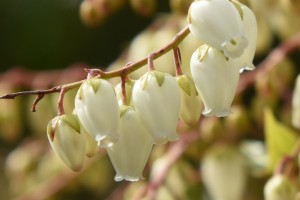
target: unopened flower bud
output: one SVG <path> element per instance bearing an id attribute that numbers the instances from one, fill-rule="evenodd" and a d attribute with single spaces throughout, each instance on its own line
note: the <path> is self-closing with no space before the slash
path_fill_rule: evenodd
<path id="1" fill-rule="evenodd" d="M 296 200 L 296 193 L 297 191 L 295 186 L 286 176 L 282 175 L 274 175 L 273 177 L 269 179 L 264 188 L 264 194 L 265 200 Z"/>
<path id="2" fill-rule="evenodd" d="M 242 156 L 239 151 L 235 147 L 222 145 L 215 145 L 207 152 L 202 160 L 201 171 L 203 182 L 209 193 L 212 199 L 219 200 L 238 200 L 242 199 L 242 196 L 245 189 L 246 183 L 246 167 L 245 162 Z"/>
<path id="3" fill-rule="evenodd" d="M 105 20 L 106 16 L 106 14 L 101 11 L 101 10 L 94 0 L 85 0 L 81 2 L 80 7 L 80 17 L 83 23 L 88 26 L 96 26 L 100 24 L 101 22 Z"/>
<path id="4" fill-rule="evenodd" d="M 195 82 L 196 87 L 200 95 L 205 106 L 205 110 L 202 112 L 206 116 L 210 116 L 214 115 L 218 117 L 222 117 L 226 116 L 230 114 L 230 107 L 232 103 L 237 86 L 239 78 L 239 72 L 240 66 L 232 59 L 228 59 L 224 56 L 222 52 L 218 50 L 207 45 L 203 45 L 195 51 L 192 56 L 190 63 L 191 73 L 193 78 Z"/>
<path id="5" fill-rule="evenodd" d="M 250 128 L 250 121 L 248 115 L 248 114 L 245 108 L 241 106 L 233 106 L 232 109 L 232 114 L 225 118 L 225 127 L 227 128 L 228 132 L 235 134 L 240 134 L 247 133 L 247 132 Z"/>
<path id="6" fill-rule="evenodd" d="M 115 181 L 120 181 L 124 179 L 128 181 L 138 181 L 139 179 L 143 179 L 142 173 L 145 166 L 147 162 L 151 152 L 153 144 L 153 140 L 148 130 L 141 121 L 140 118 L 134 108 L 130 106 L 121 106 L 123 107 L 121 115 L 120 124 L 120 137 L 118 141 L 112 146 L 107 148 L 107 152 L 116 171 Z"/>
<path id="7" fill-rule="evenodd" d="M 182 75 L 177 77 L 176 78 L 176 79 L 180 89 L 181 98 L 180 109 L 180 113 L 179 115 L 180 119 L 190 126 L 194 126 L 198 121 L 200 117 L 202 108 L 202 104 L 200 96 L 199 96 L 192 78 L 186 75 Z"/>
<path id="8" fill-rule="evenodd" d="M 201 139 L 206 142 L 210 143 L 217 140 L 221 137 L 224 132 L 224 127 L 222 123 L 220 118 L 214 117 L 208 117 L 210 118 L 205 118 L 202 120 L 200 125 L 199 128 L 201 135 Z"/>
<path id="9" fill-rule="evenodd" d="M 117 101 L 114 90 L 110 83 L 104 79 L 100 79 L 92 78 L 94 79 L 89 79 L 84 82 L 79 89 L 75 98 L 75 110 L 79 119 L 81 123 L 88 133 L 92 135 L 96 140 L 96 141 L 100 142 L 100 146 L 108 146 L 113 144 L 118 138 L 119 115 L 120 115 L 119 107 Z"/>
<path id="10" fill-rule="evenodd" d="M 75 171 L 78 171 L 82 169 L 85 158 L 86 147 L 85 144 L 85 136 L 80 131 L 80 125 L 77 116 L 73 114 L 63 114 L 65 115 L 58 116 L 52 119 L 49 123 L 47 129 L 47 133 L 49 141 L 54 151 L 68 167 Z"/>
<path id="11" fill-rule="evenodd" d="M 157 0 L 130 0 L 131 5 L 134 10 L 139 14 L 143 16 L 149 16 L 153 14 L 156 8 Z"/>
<path id="12" fill-rule="evenodd" d="M 202 0 L 198 1 L 194 1 L 191 5 L 189 10 L 188 21 L 190 30 L 193 35 L 197 37 L 204 42 L 211 46 L 215 48 L 223 51 L 226 57 L 235 58 L 239 57 L 244 51 L 248 44 L 248 41 L 246 37 L 243 28 L 243 24 L 239 12 L 231 2 L 227 0 Z"/>
<path id="13" fill-rule="evenodd" d="M 96 3 L 103 11 L 105 13 L 108 15 L 113 13 L 120 9 L 126 2 L 126 0 L 94 0 Z"/>
<path id="14" fill-rule="evenodd" d="M 159 72 L 154 70 L 146 73 L 135 83 L 132 94 L 132 98 L 133 104 L 138 114 L 143 122 L 149 130 L 153 137 L 156 144 L 160 144 L 169 141 L 173 141 L 178 139 L 178 135 L 176 129 L 179 114 L 180 104 L 180 94 L 179 87 L 174 77 L 166 73 Z"/>
<path id="15" fill-rule="evenodd" d="M 173 11 L 177 13 L 186 15 L 188 12 L 188 10 L 190 6 L 193 1 L 194 0 L 171 0 L 170 2 L 170 6 L 172 10 Z"/>

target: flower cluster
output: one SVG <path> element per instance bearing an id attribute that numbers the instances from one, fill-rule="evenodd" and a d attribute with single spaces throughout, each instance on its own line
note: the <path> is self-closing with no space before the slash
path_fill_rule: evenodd
<path id="1" fill-rule="evenodd" d="M 198 48 L 192 56 L 190 65 L 192 76 L 195 81 L 196 87 L 199 92 L 205 106 L 203 114 L 207 116 L 215 115 L 220 117 L 227 116 L 230 112 L 230 106 L 233 100 L 239 77 L 239 73 L 245 69 L 250 70 L 255 68 L 252 63 L 254 56 L 256 47 L 257 29 L 256 19 L 252 11 L 246 6 L 236 1 L 222 0 L 200 0 L 192 3 L 190 7 L 188 19 L 190 29 L 192 34 L 204 42 L 205 44 Z"/>
<path id="2" fill-rule="evenodd" d="M 192 56 L 190 64 L 192 77 L 179 73 L 176 78 L 169 74 L 155 70 L 151 56 L 148 58 L 149 71 L 137 80 L 133 81 L 127 77 L 122 77 L 122 82 L 114 88 L 107 80 L 96 77 L 90 77 L 82 83 L 75 98 L 75 108 L 73 114 L 62 114 L 54 118 L 48 125 L 48 136 L 53 149 L 70 168 L 76 171 L 81 169 L 86 155 L 91 156 L 97 151 L 98 147 L 105 147 L 116 171 L 115 181 L 124 180 L 135 181 L 143 178 L 142 173 L 149 157 L 154 144 L 160 144 L 177 140 L 179 136 L 176 131 L 178 117 L 189 126 L 197 125 L 202 109 L 201 101 L 205 104 L 204 115 L 227 116 L 230 112 L 230 108 L 238 82 L 240 71 L 254 68 L 252 63 L 256 42 L 256 19 L 249 8 L 235 1 L 223 0 L 202 0 L 193 2 L 190 8 L 188 20 L 191 33 L 206 43 L 206 44 L 198 48 Z M 175 56 L 177 66 L 181 59 Z"/>

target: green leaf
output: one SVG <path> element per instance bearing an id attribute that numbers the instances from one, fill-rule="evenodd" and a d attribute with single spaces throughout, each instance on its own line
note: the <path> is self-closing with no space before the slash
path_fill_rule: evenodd
<path id="1" fill-rule="evenodd" d="M 268 158 L 268 169 L 271 172 L 276 168 L 280 161 L 293 150 L 297 142 L 297 133 L 285 125 L 277 121 L 274 116 L 271 110 L 267 108 L 264 112 L 265 133 L 266 139 L 267 150 Z"/>

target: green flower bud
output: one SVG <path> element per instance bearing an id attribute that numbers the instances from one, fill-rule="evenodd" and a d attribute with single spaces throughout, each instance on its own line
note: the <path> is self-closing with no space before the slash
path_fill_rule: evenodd
<path id="1" fill-rule="evenodd" d="M 177 82 L 179 86 L 181 96 L 180 111 L 179 118 L 183 121 L 188 125 L 190 126 L 194 126 L 198 121 L 200 117 L 202 109 L 202 102 L 200 96 L 199 96 L 194 83 L 193 79 L 189 76 L 185 75 L 181 75 L 181 76 L 176 77 Z"/>
<path id="2" fill-rule="evenodd" d="M 79 11 L 80 13 L 80 17 L 82 21 L 85 25 L 93 27 L 98 25 L 103 22 L 106 18 L 106 14 L 101 11 L 101 10 L 94 0 L 85 0 L 81 2 Z"/>
<path id="3" fill-rule="evenodd" d="M 49 141 L 54 151 L 68 167 L 75 171 L 79 171 L 82 169 L 85 157 L 86 149 L 85 136 L 80 131 L 80 125 L 77 116 L 73 114 L 63 114 L 65 115 L 58 116 L 52 119 L 49 123 L 47 129 L 47 133 Z"/>
<path id="4" fill-rule="evenodd" d="M 225 126 L 230 133 L 239 134 L 247 133 L 247 132 L 250 128 L 250 121 L 247 112 L 244 107 L 240 106 L 233 106 L 232 109 L 232 114 L 225 118 Z"/>

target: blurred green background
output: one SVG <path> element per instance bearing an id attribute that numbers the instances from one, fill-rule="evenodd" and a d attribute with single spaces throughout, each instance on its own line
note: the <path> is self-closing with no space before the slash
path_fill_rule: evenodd
<path id="1" fill-rule="evenodd" d="M 55 69 L 64 68 L 76 62 L 84 62 L 90 65 L 105 67 L 116 58 L 119 54 L 128 44 L 131 39 L 151 22 L 151 18 L 142 17 L 134 13 L 129 4 L 107 19 L 102 25 L 95 28 L 86 27 L 80 20 L 79 11 L 80 0 L 0 0 L 0 66 L 2 71 L 16 65 L 38 70 L 45 69 Z M 160 11 L 168 11 L 168 1 L 159 1 L 159 7 Z"/>

